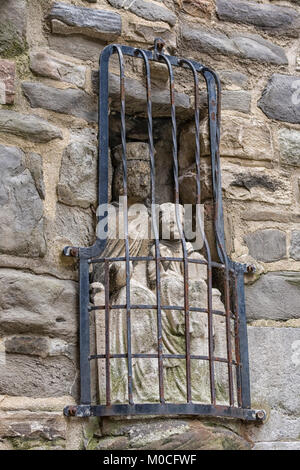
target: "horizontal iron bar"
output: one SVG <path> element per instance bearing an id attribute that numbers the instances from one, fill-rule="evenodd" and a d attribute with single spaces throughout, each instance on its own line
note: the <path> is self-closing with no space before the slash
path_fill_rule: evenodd
<path id="1" fill-rule="evenodd" d="M 144 310 L 148 309 L 153 310 L 157 310 L 157 305 L 149 304 L 131 304 L 129 308 L 136 310 Z M 168 310 L 183 311 L 185 307 L 181 306 L 164 306 L 160 306 L 161 310 Z M 208 313 L 208 310 L 204 308 L 190 307 L 188 311 L 193 312 Z M 113 310 L 122 309 L 126 309 L 126 304 L 117 304 L 115 305 L 109 305 L 109 308 Z M 101 310 L 105 310 L 105 305 L 98 305 L 94 306 L 89 306 L 89 311 Z M 213 314 L 226 317 L 226 313 L 218 310 L 212 310 Z M 235 315 L 231 312 L 232 319 L 235 319 Z"/>
<path id="2" fill-rule="evenodd" d="M 176 404 L 167 403 L 161 404 L 155 403 L 153 404 L 147 403 L 145 404 L 135 404 L 131 405 L 127 404 L 114 404 L 109 406 L 103 405 L 88 405 L 66 406 L 64 409 L 64 416 L 71 416 L 83 417 L 96 416 L 113 416 L 117 415 L 121 416 L 136 415 L 196 415 L 201 416 L 224 417 L 249 421 L 263 421 L 258 415 L 262 416 L 264 414 L 263 410 L 246 409 L 234 407 L 206 404 L 196 404 L 192 403 Z"/>
<path id="3" fill-rule="evenodd" d="M 110 262 L 126 261 L 126 258 L 123 256 L 119 257 L 105 258 L 98 258 L 90 259 L 87 261 L 91 264 Z M 152 256 L 132 256 L 128 258 L 131 261 L 156 261 L 156 258 Z M 184 262 L 184 257 L 158 257 L 157 260 L 160 261 L 167 261 Z M 203 260 L 190 258 L 186 258 L 189 263 L 206 265 L 208 264 L 207 260 Z M 212 267 L 222 269 L 226 269 L 224 264 L 212 261 L 211 264 Z M 234 269 L 230 269 L 231 272 L 234 272 Z"/>
<path id="4" fill-rule="evenodd" d="M 186 355 L 174 354 L 162 354 L 162 358 L 165 359 L 186 359 Z M 158 354 L 144 354 L 140 353 L 142 354 L 132 354 L 131 357 L 136 358 L 143 358 L 147 359 L 154 358 L 158 358 Z M 123 353 L 125 354 L 117 353 L 119 354 L 109 354 L 109 358 L 111 359 L 122 358 L 128 358 L 127 354 Z M 98 359 L 104 359 L 106 358 L 106 354 L 94 354 L 96 355 L 91 355 L 89 356 L 89 360 Z M 190 357 L 191 359 L 200 360 L 204 360 L 208 361 L 210 357 L 206 356 L 196 355 L 191 355 Z M 225 358 L 217 357 L 213 357 L 212 360 L 219 362 L 228 363 L 228 360 Z M 237 365 L 237 364 L 233 359 L 230 363 L 233 365 Z"/>

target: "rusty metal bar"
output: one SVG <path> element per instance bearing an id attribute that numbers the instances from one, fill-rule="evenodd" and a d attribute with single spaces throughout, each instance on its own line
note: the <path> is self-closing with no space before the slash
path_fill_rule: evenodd
<path id="1" fill-rule="evenodd" d="M 110 391 L 110 315 L 109 282 L 109 263 L 107 260 L 105 263 L 105 357 L 106 379 L 106 405 L 109 406 L 111 402 Z"/>
<path id="2" fill-rule="evenodd" d="M 159 357 L 158 354 L 152 353 L 147 354 L 145 353 L 133 353 L 131 358 L 153 358 L 155 359 Z M 186 355 L 181 354 L 163 354 L 162 357 L 164 359 L 186 359 Z M 193 360 L 203 360 L 208 361 L 210 360 L 209 356 L 201 355 L 192 355 L 189 357 Z M 106 354 L 95 354 L 89 356 L 89 360 L 100 359 L 106 358 Z M 111 359 L 120 358 L 126 358 L 129 356 L 126 354 L 119 353 L 115 354 L 111 354 L 110 357 Z M 228 363 L 228 359 L 216 356 L 213 356 L 213 360 L 216 362 Z M 236 361 L 232 360 L 232 365 L 237 365 Z"/>
<path id="3" fill-rule="evenodd" d="M 91 404 L 91 381 L 90 366 L 88 358 L 90 353 L 90 337 L 89 314 L 88 310 L 89 302 L 89 266 L 86 260 L 82 259 L 79 264 L 79 294 L 80 332 L 80 372 L 81 370 L 80 379 L 80 399 L 82 404 Z"/>
<path id="4" fill-rule="evenodd" d="M 196 204 L 196 214 L 198 223 L 205 248 L 207 259 L 207 271 L 208 287 L 207 291 L 208 311 L 208 342 L 209 358 L 210 386 L 211 400 L 212 404 L 216 403 L 214 371 L 213 348 L 213 320 L 212 297 L 212 262 L 210 249 L 202 222 L 200 213 L 201 197 L 200 170 L 200 113 L 199 90 L 199 81 L 196 69 L 192 61 L 183 58 L 180 62 L 190 68 L 193 74 L 194 82 L 195 112 L 195 150 L 196 172 L 196 195 L 197 199 Z"/>
<path id="5" fill-rule="evenodd" d="M 159 390 L 160 402 L 164 404 L 164 383 L 163 360 L 162 320 L 161 319 L 161 297 L 160 293 L 161 289 L 160 282 L 160 259 L 159 234 L 157 220 L 157 215 L 155 209 L 156 198 L 155 197 L 155 171 L 154 148 L 153 136 L 152 113 L 151 88 L 151 81 L 149 60 L 148 60 L 147 56 L 143 50 L 137 49 L 136 54 L 140 54 L 144 61 L 146 76 L 147 105 L 148 127 L 149 152 L 150 156 L 151 187 L 152 219 L 152 226 L 155 239 L 155 257 L 156 279 L 156 290 L 157 312 L 157 328 L 158 350 L 158 362 L 159 384 Z"/>
<path id="6" fill-rule="evenodd" d="M 237 278 L 236 274 L 232 275 L 233 288 L 233 292 L 234 318 L 235 342 L 235 357 L 237 365 L 236 369 L 237 391 L 237 402 L 239 407 L 243 406 L 242 405 L 241 384 L 241 364 L 240 351 L 239 336 L 240 338 L 239 321 L 238 301 L 237 292 L 238 287 L 237 284 Z"/>
<path id="7" fill-rule="evenodd" d="M 130 272 L 128 228 L 128 208 L 127 185 L 127 167 L 126 144 L 126 128 L 125 105 L 125 81 L 124 60 L 122 50 L 120 46 L 115 46 L 115 48 L 119 57 L 120 71 L 120 94 L 121 116 L 121 130 L 122 152 L 123 178 L 123 205 L 122 209 L 124 213 L 124 226 L 125 248 L 126 276 L 126 305 L 127 327 L 127 343 L 128 359 L 127 363 L 128 367 L 128 398 L 129 404 L 133 405 L 132 378 L 132 369 L 131 346 L 131 320 L 130 297 Z"/>
<path id="8" fill-rule="evenodd" d="M 194 415 L 212 417 L 230 418 L 239 419 L 247 421 L 256 421 L 261 422 L 265 417 L 265 412 L 262 410 L 254 410 L 232 407 L 190 403 L 178 404 L 166 403 L 164 404 L 148 403 L 146 404 L 136 404 L 131 406 L 124 404 L 117 404 L 107 407 L 102 405 L 94 406 L 86 406 L 82 405 L 76 406 L 68 406 L 64 408 L 64 415 L 67 416 L 88 417 L 93 416 L 114 416 L 143 415 Z"/>
<path id="9" fill-rule="evenodd" d="M 190 403 L 192 399 L 191 390 L 191 375 L 190 352 L 190 326 L 189 303 L 189 293 L 187 251 L 185 239 L 179 214 L 179 194 L 178 171 L 177 133 L 176 116 L 174 78 L 172 66 L 168 58 L 161 52 L 158 56 L 159 60 L 164 61 L 167 66 L 169 75 L 170 97 L 172 129 L 172 142 L 173 164 L 173 170 L 175 189 L 175 203 L 176 221 L 182 245 L 184 270 L 183 272 L 184 282 L 184 302 L 185 324 L 186 355 L 186 377 L 187 399 L 187 403 Z"/>

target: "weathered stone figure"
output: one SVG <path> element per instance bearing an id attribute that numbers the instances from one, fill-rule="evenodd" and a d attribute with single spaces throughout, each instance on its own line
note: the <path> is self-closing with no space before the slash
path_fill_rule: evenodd
<path id="1" fill-rule="evenodd" d="M 133 309 L 131 311 L 131 342 L 132 354 L 157 354 L 157 311 L 153 309 Z M 132 368 L 133 398 L 136 403 L 159 402 L 158 363 L 157 358 L 132 358 Z M 156 305 L 155 265 L 154 261 L 130 263 L 130 304 L 135 305 Z M 155 255 L 154 239 L 148 240 L 150 217 L 146 206 L 140 203 L 138 211 L 128 210 L 128 233 L 130 256 L 142 256 Z M 162 261 L 160 265 L 161 277 L 161 306 L 184 306 L 184 296 L 183 263 L 174 261 Z M 162 309 L 161 317 L 163 336 L 163 354 L 185 354 L 185 316 L 183 310 Z M 186 364 L 184 359 L 168 359 L 163 360 L 164 371 L 165 400 L 177 403 L 186 401 Z M 169 227 L 170 239 L 160 241 L 160 252 L 162 257 L 183 257 L 182 247 L 175 214 L 175 203 L 165 203 L 160 206 L 161 222 Z M 110 354 L 127 354 L 127 320 L 125 308 L 110 309 Z M 207 300 L 206 265 L 189 263 L 189 303 L 191 307 L 207 308 Z M 190 326 L 191 354 L 208 356 L 208 321 L 206 312 L 190 312 Z M 111 358 L 111 403 L 124 403 L 128 401 L 127 358 Z M 209 371 L 208 361 L 191 360 L 192 396 L 194 402 L 210 403 Z M 124 306 L 126 302 L 126 278 L 125 261 L 110 263 L 110 304 Z M 104 255 L 108 257 L 125 256 L 125 240 L 119 238 L 113 219 Z M 226 343 L 224 317 L 214 315 L 215 355 L 226 357 L 225 347 Z M 97 310 L 96 318 L 97 354 L 105 353 L 105 310 Z M 103 265 L 99 265 L 93 279 L 97 282 L 98 293 L 94 297 L 94 304 L 104 305 L 105 299 L 103 283 L 104 277 Z M 105 404 L 105 360 L 98 360 L 98 370 L 100 402 Z M 226 388 L 223 378 L 218 373 L 216 377 L 217 389 L 217 396 L 222 403 L 227 399 L 220 392 Z M 225 311 L 220 298 L 220 292 L 213 288 L 213 310 Z M 186 243 L 189 258 L 204 259 L 203 255 L 194 251 L 191 243 Z M 115 225 L 123 226 L 123 213 L 120 207 L 116 209 Z M 180 224 L 183 220 L 183 207 L 179 205 Z M 130 187 L 129 192 L 134 193 L 135 189 Z M 141 149 L 145 152 L 145 143 Z"/>

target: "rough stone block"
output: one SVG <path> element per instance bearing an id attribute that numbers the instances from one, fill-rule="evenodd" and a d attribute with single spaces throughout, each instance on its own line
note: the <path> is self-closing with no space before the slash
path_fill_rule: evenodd
<path id="1" fill-rule="evenodd" d="M 293 230 L 291 234 L 291 242 L 290 249 L 289 253 L 291 258 L 292 258 L 295 260 L 300 260 L 300 231 L 298 230 Z"/>
<path id="2" fill-rule="evenodd" d="M 0 60 L 0 104 L 13 104 L 14 100 L 15 92 L 15 63 L 7 60 Z"/>
<path id="3" fill-rule="evenodd" d="M 246 286 L 246 306 L 247 316 L 249 320 L 263 319 L 267 319 L 283 321 L 294 318 L 300 318 L 299 304 L 300 300 L 300 277 L 299 273 L 290 271 L 284 272 L 271 272 L 263 275 L 253 284 Z"/>
<path id="4" fill-rule="evenodd" d="M 286 450 L 284 451 L 291 450 L 300 450 L 300 442 L 295 441 L 292 441 L 288 442 L 260 442 L 255 444 L 252 450 L 269 450 L 273 451 Z"/>
<path id="5" fill-rule="evenodd" d="M 54 139 L 58 138 L 62 139 L 62 133 L 60 129 L 41 118 L 37 116 L 29 114 L 23 114 L 12 111 L 2 109 L 0 112 L 0 133 L 6 133 L 15 135 L 34 142 L 42 142 L 40 143 L 48 142 Z"/>
<path id="6" fill-rule="evenodd" d="M 195 29 L 184 23 L 181 30 L 182 42 L 185 49 L 192 50 L 213 55 L 218 54 L 229 56 L 235 56 L 264 63 L 270 63 L 279 65 L 284 64 L 288 64 L 288 60 L 283 49 L 258 35 L 248 34 L 234 34 L 230 37 L 226 35 L 213 30 L 206 30 L 200 27 Z"/>
<path id="7" fill-rule="evenodd" d="M 49 440 L 57 439 L 59 438 L 64 439 L 66 438 L 67 424 L 61 413 L 55 412 L 32 412 L 25 410 L 24 411 L 10 412 L 0 412 L 0 437 L 30 439 L 37 439 L 37 438 Z"/>
<path id="8" fill-rule="evenodd" d="M 264 230 L 258 230 L 249 234 L 245 236 L 245 241 L 247 245 L 249 250 L 249 254 L 255 259 L 266 262 L 271 262 L 279 260 L 286 257 L 286 233 L 276 229 L 266 229 Z"/>
<path id="9" fill-rule="evenodd" d="M 56 80 L 63 81 L 74 84 L 79 87 L 84 87 L 85 81 L 86 67 L 79 65 L 73 63 L 68 61 L 64 58 L 59 58 L 54 56 L 43 50 L 38 50 L 30 54 L 30 67 L 32 71 L 39 75 L 51 78 Z"/>
<path id="10" fill-rule="evenodd" d="M 153 2 L 142 0 L 136 0 L 133 2 L 130 0 L 108 0 L 111 5 L 116 8 L 122 8 L 130 11 L 138 16 L 151 21 L 163 21 L 168 23 L 172 26 L 174 26 L 176 22 L 176 15 L 168 9 Z"/>
<path id="11" fill-rule="evenodd" d="M 220 151 L 221 157 L 234 157 L 243 159 L 269 161 L 273 161 L 273 153 L 271 133 L 269 128 L 266 123 L 255 118 L 251 118 L 231 116 L 227 113 L 225 113 L 221 122 L 221 132 Z M 209 145 L 209 133 L 206 119 L 201 125 L 201 152 L 202 156 L 209 155 L 210 150 Z M 190 147 L 193 145 L 192 141 L 189 146 Z"/>
<path id="12" fill-rule="evenodd" d="M 97 122 L 97 103 L 95 99 L 84 91 L 72 88 L 64 89 L 64 90 L 46 86 L 39 82 L 23 82 L 22 85 L 23 91 L 32 108 L 42 108 L 78 117 L 89 122 Z"/>
<path id="13" fill-rule="evenodd" d="M 9 336 L 4 338 L 5 350 L 6 353 L 10 353 L 30 355 L 38 356 L 44 358 L 48 356 L 55 356 L 64 355 L 70 358 L 72 351 L 72 346 L 65 341 L 60 339 L 54 338 L 50 338 L 45 336 L 31 335 L 15 335 Z"/>
<path id="14" fill-rule="evenodd" d="M 255 34 L 248 34 L 244 33 L 243 35 L 239 34 L 235 34 L 231 36 L 232 39 L 239 50 L 239 53 L 242 57 L 264 63 L 267 63 L 279 65 L 288 65 L 288 60 L 286 55 L 284 49 L 264 39 L 260 36 Z"/>
<path id="15" fill-rule="evenodd" d="M 222 100 L 221 105 L 223 110 L 229 110 L 238 111 L 244 113 L 250 113 L 251 105 L 251 94 L 245 91 L 232 91 L 226 90 L 222 92 Z"/>
<path id="16" fill-rule="evenodd" d="M 248 88 L 248 84 L 249 80 L 248 76 L 242 73 L 237 71 L 232 71 L 222 70 L 218 72 L 218 73 L 222 86 L 228 88 L 239 88 L 237 89 L 244 88 Z"/>
<path id="17" fill-rule="evenodd" d="M 83 61 L 93 61 L 98 62 L 100 54 L 104 46 L 98 42 L 83 36 L 77 35 L 68 36 L 58 35 L 50 35 L 48 38 L 50 48 L 62 54 L 77 58 Z"/>
<path id="18" fill-rule="evenodd" d="M 46 249 L 44 234 L 43 203 L 35 181 L 36 180 L 40 189 L 43 187 L 42 166 L 41 158 L 35 158 L 32 160 L 29 155 L 27 156 L 30 162 L 27 164 L 25 155 L 19 148 L 0 145 L 0 252 L 32 257 L 44 256 Z M 35 166 L 36 169 L 33 175 L 30 170 Z"/>
<path id="19" fill-rule="evenodd" d="M 278 137 L 280 148 L 281 162 L 290 165 L 300 167 L 300 132 L 296 130 L 292 129 L 283 128 L 278 131 Z"/>
<path id="20" fill-rule="evenodd" d="M 278 205 L 285 204 L 291 204 L 292 200 L 292 196 L 290 180 L 290 175 L 274 170 L 269 169 L 267 175 L 264 168 L 257 167 L 253 168 L 249 168 L 227 163 L 222 163 L 222 187 L 224 195 L 227 198 L 236 200 L 265 202 Z"/>
<path id="21" fill-rule="evenodd" d="M 23 53 L 26 47 L 25 34 L 26 36 L 26 0 L 2 0 L 0 7 L 0 53 L 2 57 L 12 57 Z"/>
<path id="22" fill-rule="evenodd" d="M 174 450 L 178 449 L 195 450 L 250 450 L 251 444 L 230 430 L 222 426 L 207 426 L 199 420 L 179 419 L 157 419 L 148 419 L 143 422 L 137 420 L 112 422 L 105 419 L 103 422 L 103 438 L 99 440 L 99 448 L 103 449 L 106 443 L 106 448 L 110 449 L 117 448 L 116 445 L 122 445 L 122 449 L 129 449 Z M 119 440 L 123 437 L 122 441 Z"/>
<path id="23" fill-rule="evenodd" d="M 299 35 L 300 19 L 297 11 L 291 8 L 274 5 L 259 4 L 254 2 L 233 0 L 217 0 L 217 15 L 219 19 L 236 23 L 241 23 L 255 26 L 271 33 L 275 35 L 282 34 L 293 37 L 298 37 Z"/>
<path id="24" fill-rule="evenodd" d="M 95 236 L 96 221 L 94 219 L 91 210 L 77 207 L 73 207 L 58 203 L 57 205 L 55 222 L 53 231 L 55 240 L 59 241 L 62 250 L 66 245 L 77 246 L 89 246 L 94 242 Z M 79 226 L 81 230 L 78 230 Z"/>
<path id="25" fill-rule="evenodd" d="M 21 395 L 42 397 L 57 396 L 70 394 L 76 375 L 76 370 L 75 366 L 71 360 L 65 357 L 50 357 L 43 359 L 32 356 L 28 356 L 17 354 L 6 354 L 6 358 L 5 362 L 0 364 L 0 393 L 8 395 L 17 396 Z"/>
<path id="26" fill-rule="evenodd" d="M 292 328 L 248 327 L 251 385 L 252 401 L 257 406 L 266 406 L 291 416 L 295 416 L 299 415 L 300 405 L 300 396 L 298 392 L 300 383 L 300 344 L 299 342 L 300 328 Z"/>
<path id="27" fill-rule="evenodd" d="M 194 50 L 211 54 L 219 53 L 223 55 L 238 55 L 239 51 L 233 41 L 224 34 L 219 33 L 211 30 L 206 30 L 200 27 L 196 29 L 186 24 L 182 24 L 181 33 L 183 44 L 186 48 L 190 50 Z"/>
<path id="28" fill-rule="evenodd" d="M 266 87 L 258 103 L 258 105 L 261 109 L 269 118 L 292 123 L 300 124 L 300 78 L 296 76 L 277 74 L 273 74 Z"/>
<path id="29" fill-rule="evenodd" d="M 107 10 L 99 10 L 67 4 L 59 2 L 55 2 L 50 13 L 50 17 L 52 21 L 52 32 L 62 34 L 81 34 L 101 39 L 107 41 L 113 40 L 121 34 L 122 26 L 121 17 L 118 13 Z"/>
<path id="30" fill-rule="evenodd" d="M 35 275 L 11 269 L 0 269 L 0 311 L 1 331 L 10 334 L 40 334 L 53 336 L 71 341 L 77 340 L 77 287 L 75 282 L 71 281 L 59 280 L 49 276 Z"/>
<path id="31" fill-rule="evenodd" d="M 60 171 L 59 183 L 57 187 L 58 199 L 61 202 L 73 206 L 77 206 L 87 208 L 91 205 L 96 205 L 97 201 L 97 148 L 95 143 L 83 142 L 71 142 L 66 148 L 63 153 Z"/>

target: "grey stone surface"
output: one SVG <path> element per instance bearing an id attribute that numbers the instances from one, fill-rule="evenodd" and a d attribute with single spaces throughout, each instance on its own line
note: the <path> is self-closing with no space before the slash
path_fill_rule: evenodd
<path id="1" fill-rule="evenodd" d="M 67 424 L 62 415 L 58 412 L 32 412 L 21 410 L 22 411 L 8 412 L 0 412 L 0 437 L 15 438 L 20 438 L 23 442 L 27 444 L 26 439 L 34 442 L 34 439 L 45 439 L 49 441 L 60 438 L 64 439 L 66 436 Z"/>
<path id="2" fill-rule="evenodd" d="M 295 9 L 274 5 L 259 4 L 254 2 L 234 0 L 217 0 L 216 4 L 217 8 L 217 15 L 219 19 L 236 23 L 242 23 L 256 26 L 262 29 L 277 35 L 279 33 L 294 37 L 298 37 L 300 24 L 299 15 Z"/>
<path id="3" fill-rule="evenodd" d="M 299 99 L 300 80 L 297 76 L 278 74 L 273 74 L 266 87 L 258 103 L 258 105 L 261 109 L 269 118 L 292 123 L 300 123 L 300 112 Z"/>
<path id="4" fill-rule="evenodd" d="M 68 355 L 71 347 L 66 341 L 55 338 L 50 338 L 45 336 L 33 335 L 14 335 L 5 337 L 4 341 L 5 347 L 5 352 L 8 353 L 30 355 L 39 356 L 44 358 L 48 356 L 63 355 L 61 354 Z"/>
<path id="5" fill-rule="evenodd" d="M 249 250 L 249 254 L 255 259 L 260 260 L 266 262 L 270 262 L 279 260 L 286 257 L 286 236 L 285 232 L 275 229 L 263 229 L 247 234 L 244 238 Z"/>
<path id="6" fill-rule="evenodd" d="M 294 318 L 300 318 L 299 304 L 300 300 L 300 274 L 292 271 L 280 271 L 278 272 L 271 272 L 264 274 L 254 283 L 245 287 L 247 316 L 249 320 L 263 319 L 280 320 L 282 321 Z"/>
<path id="7" fill-rule="evenodd" d="M 272 451 L 285 450 L 285 451 L 290 450 L 300 450 L 300 441 L 292 441 L 288 442 L 262 442 L 256 443 L 252 449 L 253 450 L 257 451 L 258 450 L 268 450 Z"/>
<path id="8" fill-rule="evenodd" d="M 293 230 L 291 233 L 291 241 L 289 254 L 291 258 L 292 258 L 295 260 L 300 260 L 300 231 L 298 230 Z"/>
<path id="9" fill-rule="evenodd" d="M 20 396 L 41 397 L 58 396 L 71 394 L 71 391 L 76 374 L 76 370 L 74 365 L 71 360 L 65 357 L 61 357 L 55 358 L 49 357 L 45 359 L 17 354 L 7 354 L 5 363 L 0 363 L 0 393 L 4 395 Z"/>
<path id="10" fill-rule="evenodd" d="M 22 85 L 23 91 L 32 108 L 42 108 L 70 115 L 84 119 L 89 122 L 97 122 L 97 101 L 90 95 L 83 91 L 72 88 L 64 89 L 64 90 L 46 86 L 39 82 L 23 82 Z"/>
<path id="11" fill-rule="evenodd" d="M 0 54 L 4 57 L 9 57 L 18 55 L 24 52 L 26 46 L 26 42 L 25 38 L 26 34 L 26 0 L 2 0 L 0 6 Z"/>
<path id="12" fill-rule="evenodd" d="M 269 169 L 267 174 L 265 168 L 251 168 L 224 162 L 222 166 L 222 188 L 226 198 L 242 201 L 257 201 L 259 202 L 283 205 L 291 204 L 292 198 L 290 175 L 280 171 L 280 172 Z"/>
<path id="13" fill-rule="evenodd" d="M 52 31 L 66 34 L 81 34 L 105 40 L 112 40 L 119 36 L 121 33 L 122 28 L 121 17 L 118 13 L 106 10 L 99 10 L 67 4 L 60 2 L 55 2 L 49 15 L 52 21 Z"/>
<path id="14" fill-rule="evenodd" d="M 128 77 L 125 78 L 126 100 L 126 113 L 135 115 L 139 114 L 144 115 L 146 114 L 145 104 L 146 90 L 143 83 L 133 78 Z M 153 115 L 154 117 L 170 115 L 170 102 L 169 89 L 152 89 L 152 97 Z M 111 73 L 109 76 L 109 89 L 111 100 L 111 109 L 118 111 L 120 110 L 120 81 L 119 76 Z M 178 116 L 183 118 L 193 113 L 190 104 L 190 99 L 188 95 L 184 93 L 175 92 L 175 103 Z M 92 78 L 93 89 L 95 93 L 98 92 L 98 72 L 94 70 Z"/>
<path id="15" fill-rule="evenodd" d="M 58 138 L 62 139 L 62 134 L 61 130 L 40 117 L 30 114 L 23 114 L 8 110 L 2 109 L 0 112 L 0 133 L 4 133 L 13 134 L 34 142 L 48 142 L 54 139 Z"/>
<path id="16" fill-rule="evenodd" d="M 247 434 L 252 441 L 257 443 L 257 445 L 269 443 L 276 441 L 289 441 L 298 440 L 300 433 L 300 419 L 299 415 L 291 415 L 280 410 L 272 409 L 267 419 L 262 426 L 253 426 L 249 427 Z"/>
<path id="17" fill-rule="evenodd" d="M 77 35 L 66 36 L 60 35 L 51 35 L 48 37 L 48 41 L 50 48 L 62 54 L 77 58 L 83 61 L 88 61 L 90 60 L 95 61 L 99 61 L 99 56 L 104 46 L 98 42 L 83 36 Z"/>
<path id="18" fill-rule="evenodd" d="M 231 87 L 233 86 L 239 88 L 248 88 L 249 79 L 248 76 L 243 73 L 236 71 L 235 71 L 222 70 L 218 72 L 219 77 L 224 88 L 225 87 Z"/>
<path id="19" fill-rule="evenodd" d="M 97 201 L 97 149 L 96 145 L 87 141 L 81 142 L 71 142 L 66 148 L 63 153 L 60 171 L 59 182 L 57 188 L 58 200 L 63 203 L 73 206 L 77 206 L 87 208 L 91 205 L 95 205 Z"/>
<path id="20" fill-rule="evenodd" d="M 32 71 L 39 75 L 51 78 L 56 80 L 63 81 L 74 84 L 79 87 L 83 87 L 85 83 L 85 79 L 86 67 L 67 61 L 64 57 L 64 59 L 56 57 L 50 54 L 44 50 L 39 50 L 30 53 L 30 67 Z"/>
<path id="21" fill-rule="evenodd" d="M 90 209 L 84 209 L 77 207 L 66 206 L 65 204 L 57 203 L 56 216 L 54 226 L 54 239 L 60 242 L 61 250 L 65 245 L 78 246 L 90 246 L 94 241 L 95 236 L 96 222 L 93 217 L 92 213 Z M 79 226 L 81 230 L 77 230 Z"/>
<path id="22" fill-rule="evenodd" d="M 43 166 L 42 159 L 41 155 L 40 155 L 36 153 L 32 152 L 28 154 L 26 159 L 26 163 L 34 180 L 36 188 L 38 192 L 41 199 L 45 199 L 45 187 L 44 183 Z"/>
<path id="23" fill-rule="evenodd" d="M 111 5 L 116 8 L 123 8 L 130 11 L 138 16 L 151 21 L 163 21 L 168 23 L 172 26 L 174 26 L 176 22 L 176 15 L 172 12 L 166 8 L 155 3 L 143 0 L 135 0 L 134 2 L 130 0 L 108 0 Z"/>
<path id="24" fill-rule="evenodd" d="M 184 46 L 189 49 L 195 50 L 201 52 L 205 52 L 211 54 L 219 53 L 225 55 L 238 55 L 239 51 L 233 41 L 224 34 L 219 33 L 211 30 L 206 30 L 200 27 L 196 29 L 186 24 L 182 24 L 181 33 Z"/>
<path id="25" fill-rule="evenodd" d="M 106 419 L 103 420 L 102 438 L 99 439 L 97 449 L 127 449 L 144 450 L 148 449 L 155 450 L 226 450 L 250 450 L 251 445 L 248 441 L 226 427 L 221 425 L 213 426 L 209 426 L 197 419 L 159 419 L 129 420 L 126 421 L 122 420 L 115 421 Z"/>
<path id="26" fill-rule="evenodd" d="M 75 340 L 77 336 L 77 287 L 76 283 L 71 281 L 59 280 L 51 276 L 35 275 L 11 269 L 0 269 L 0 310 L 1 332 L 11 334 L 42 334 L 70 340 Z"/>
<path id="27" fill-rule="evenodd" d="M 258 35 L 250 34 L 234 34 L 230 37 L 222 33 L 212 30 L 206 30 L 200 27 L 195 29 L 186 24 L 183 24 L 181 32 L 183 46 L 187 49 L 192 49 L 198 52 L 202 52 L 210 54 L 214 54 L 218 53 L 224 55 L 231 56 L 235 56 L 264 63 L 283 64 L 287 64 L 288 60 L 283 49 Z"/>
<path id="28" fill-rule="evenodd" d="M 264 39 L 260 36 L 255 34 L 248 34 L 244 33 L 242 34 L 235 34 L 231 36 L 231 37 L 239 51 L 240 55 L 245 58 L 253 60 L 264 63 L 269 63 L 279 65 L 288 65 L 288 60 L 286 55 L 284 49 Z"/>
<path id="29" fill-rule="evenodd" d="M 0 145 L 0 252 L 14 254 L 21 256 L 37 257 L 45 254 L 46 246 L 44 236 L 43 203 L 37 188 L 33 177 L 37 180 L 39 188 L 42 189 L 42 163 L 41 159 L 36 159 L 34 154 L 33 160 L 28 154 L 29 165 L 26 165 L 26 156 L 19 148 Z M 33 175 L 30 171 L 33 168 Z"/>
<path id="30" fill-rule="evenodd" d="M 284 163 L 295 166 L 300 166 L 300 132 L 293 129 L 283 128 L 278 131 L 278 137 L 280 146 L 280 150 L 281 162 Z"/>
<path id="31" fill-rule="evenodd" d="M 280 410 L 292 416 L 299 416 L 300 406 L 299 383 L 300 385 L 300 328 L 292 328 L 248 327 L 250 367 L 252 402 L 257 407 L 268 407 L 276 410 Z"/>
<path id="32" fill-rule="evenodd" d="M 226 90 L 222 92 L 222 100 L 221 105 L 223 110 L 232 110 L 241 112 L 246 113 L 250 113 L 251 105 L 251 93 L 244 91 L 234 91 Z"/>

